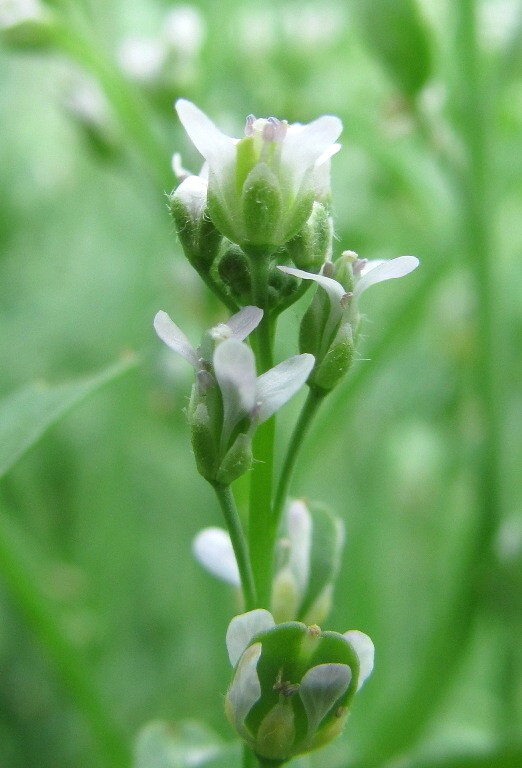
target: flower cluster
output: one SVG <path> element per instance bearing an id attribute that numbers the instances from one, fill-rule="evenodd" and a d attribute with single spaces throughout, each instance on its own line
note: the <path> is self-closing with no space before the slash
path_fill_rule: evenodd
<path id="1" fill-rule="evenodd" d="M 354 629 L 345 633 L 324 632 L 316 625 L 308 626 L 299 622 L 276 623 L 268 611 L 260 609 L 234 617 L 229 626 L 226 639 L 230 662 L 234 668 L 233 678 L 225 699 L 225 708 L 229 721 L 245 742 L 249 744 L 259 758 L 281 764 L 294 756 L 320 747 L 339 734 L 343 727 L 353 698 L 373 669 L 374 648 L 370 637 Z"/>
<path id="2" fill-rule="evenodd" d="M 256 427 L 271 417 L 305 382 L 314 364 L 313 355 L 306 353 L 294 356 L 257 377 L 253 351 L 242 341 L 257 327 L 264 313 L 257 307 L 246 307 L 226 321 L 209 330 L 198 348 L 194 348 L 181 330 L 164 311 L 158 312 L 154 320 L 154 327 L 159 337 L 175 352 L 193 366 L 196 376 L 188 411 L 188 418 L 191 429 L 193 446 L 198 469 L 207 480 L 227 485 L 251 467 L 251 439 Z"/>
<path id="3" fill-rule="evenodd" d="M 169 206 L 181 245 L 191 264 L 233 316 L 207 331 L 197 349 L 164 311 L 157 314 L 153 325 L 162 340 L 193 367 L 195 376 L 187 414 L 198 471 L 213 485 L 229 530 L 207 527 L 194 538 L 194 554 L 207 571 L 243 590 L 245 613 L 232 619 L 227 634 L 227 648 L 234 671 L 224 704 L 229 722 L 263 765 L 277 765 L 329 742 L 341 731 L 356 693 L 373 669 L 374 647 L 367 634 L 354 630 L 341 634 L 319 629 L 331 606 L 344 538 L 344 525 L 327 507 L 299 499 L 284 505 L 296 456 L 309 423 L 318 406 L 351 369 L 360 323 L 359 299 L 369 286 L 410 274 L 419 263 L 412 255 L 385 261 L 365 261 L 349 250 L 335 256 L 330 201 L 330 158 L 337 152 L 341 123 L 337 117 L 324 116 L 307 125 L 289 125 L 284 119 L 247 117 L 244 136 L 236 139 L 223 134 L 193 103 L 179 99 L 176 107 L 180 120 L 205 162 L 199 176 L 187 172 L 176 154 L 172 166 L 181 183 L 169 197 Z M 306 382 L 310 390 L 288 447 L 276 488 L 272 493 L 273 431 L 268 421 Z M 276 318 L 314 285 L 316 289 L 299 325 L 299 354 L 273 365 Z M 230 484 L 249 470 L 252 474 L 248 546 Z M 254 351 L 247 342 L 250 333 L 256 336 Z M 259 427 L 258 440 L 251 441 Z"/>

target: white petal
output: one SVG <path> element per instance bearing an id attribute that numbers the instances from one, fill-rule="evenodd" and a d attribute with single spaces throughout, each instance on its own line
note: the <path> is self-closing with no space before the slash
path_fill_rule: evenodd
<path id="1" fill-rule="evenodd" d="M 295 190 L 297 190 L 304 175 L 324 153 L 329 151 L 330 147 L 339 136 L 342 130 L 342 123 L 339 118 L 332 116 L 323 116 L 307 125 L 299 126 L 299 130 L 289 130 L 282 145 L 281 164 L 283 169 L 290 175 Z"/>
<path id="2" fill-rule="evenodd" d="M 255 360 L 252 350 L 244 343 L 236 339 L 228 339 L 217 345 L 213 357 L 214 370 L 222 395 L 224 412 L 223 416 L 225 437 L 227 438 L 239 419 L 248 414 L 253 410 L 256 400 L 256 381 Z"/>
<path id="3" fill-rule="evenodd" d="M 194 539 L 192 547 L 194 556 L 203 567 L 214 576 L 234 586 L 240 586 L 240 578 L 236 560 L 229 534 L 223 529 L 216 527 L 209 527 L 200 531 Z"/>
<path id="4" fill-rule="evenodd" d="M 360 670 L 359 674 L 357 691 L 359 690 L 372 671 L 374 664 L 374 645 L 369 636 L 357 630 L 350 630 L 342 635 L 349 643 L 355 651 L 359 659 Z"/>
<path id="5" fill-rule="evenodd" d="M 183 99 L 176 100 L 175 107 L 181 122 L 191 140 L 203 157 L 207 160 L 214 171 L 219 173 L 220 169 L 235 159 L 235 146 L 233 140 L 221 132 L 205 114 L 191 102 Z"/>
<path id="6" fill-rule="evenodd" d="M 300 595 L 301 599 L 306 591 L 309 575 L 311 542 L 312 530 L 312 520 L 306 504 L 300 500 L 293 500 L 290 504 L 288 512 L 288 532 L 290 544 L 289 566 L 295 577 L 298 585 Z"/>
<path id="7" fill-rule="evenodd" d="M 229 658 L 232 666 L 235 666 L 252 639 L 258 633 L 271 628 L 276 625 L 270 612 L 264 609 L 258 609 L 236 616 L 232 619 L 228 627 L 226 635 L 226 642 Z"/>
<path id="8" fill-rule="evenodd" d="M 178 200 L 188 212 L 190 218 L 197 221 L 201 218 L 206 207 L 207 201 L 208 185 L 207 181 L 199 176 L 190 175 L 177 187 L 172 197 Z"/>
<path id="9" fill-rule="evenodd" d="M 261 696 L 261 687 L 257 672 L 257 666 L 262 650 L 262 643 L 255 643 L 245 651 L 240 660 L 230 688 L 227 694 L 227 708 L 234 720 L 237 729 L 240 733 L 244 731 L 244 721 L 251 709 Z"/>
<path id="10" fill-rule="evenodd" d="M 364 268 L 359 279 L 356 282 L 354 289 L 354 300 L 358 297 L 369 287 L 380 282 L 405 276 L 414 270 L 419 264 L 419 260 L 413 256 L 402 256 L 391 260 L 379 261 L 375 264 L 370 261 Z"/>
<path id="11" fill-rule="evenodd" d="M 154 318 L 154 327 L 159 338 L 171 349 L 177 353 L 193 366 L 197 371 L 198 367 L 198 357 L 195 349 L 193 348 L 188 339 L 178 326 L 171 320 L 167 313 L 163 311 L 159 311 Z"/>
<path id="12" fill-rule="evenodd" d="M 278 270 L 302 279 L 312 280 L 321 286 L 328 294 L 333 312 L 337 313 L 340 320 L 343 313 L 343 308 L 340 302 L 346 294 L 344 287 L 338 281 L 320 274 L 310 273 L 299 269 L 283 266 L 278 266 Z"/>
<path id="13" fill-rule="evenodd" d="M 237 313 L 230 317 L 226 324 L 231 329 L 233 337 L 241 341 L 247 337 L 259 324 L 263 316 L 263 310 L 255 306 L 246 306 Z"/>
<path id="14" fill-rule="evenodd" d="M 347 691 L 351 678 L 351 670 L 346 664 L 322 664 L 309 669 L 302 679 L 299 692 L 308 717 L 308 734 L 313 734 L 321 721 L 339 698 Z"/>
<path id="15" fill-rule="evenodd" d="M 260 423 L 266 420 L 295 394 L 306 381 L 315 363 L 315 359 L 313 355 L 306 353 L 301 355 L 294 356 L 276 366 L 259 377 L 256 386 L 256 420 Z"/>

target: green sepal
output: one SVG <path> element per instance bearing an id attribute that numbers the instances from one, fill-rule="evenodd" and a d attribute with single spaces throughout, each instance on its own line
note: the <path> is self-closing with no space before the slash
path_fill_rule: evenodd
<path id="1" fill-rule="evenodd" d="M 249 262 L 246 256 L 239 246 L 230 243 L 220 258 L 217 267 L 218 273 L 220 278 L 229 289 L 232 295 L 240 304 L 247 304 L 251 293 L 251 278 Z"/>
<path id="2" fill-rule="evenodd" d="M 208 409 L 205 402 L 201 401 L 192 408 L 189 408 L 189 422 L 191 430 L 191 440 L 197 468 L 200 474 L 206 479 L 210 481 L 215 480 L 216 467 L 218 459 L 218 452 L 216 442 Z"/>
<path id="3" fill-rule="evenodd" d="M 241 198 L 243 221 L 245 236 L 245 243 L 259 246 L 278 245 L 278 231 L 282 214 L 282 197 L 279 183 L 275 175 L 270 169 L 266 163 L 258 163 L 249 174 L 244 183 Z"/>
<path id="4" fill-rule="evenodd" d="M 229 485 L 235 480 L 245 473 L 250 470 L 253 460 L 251 439 L 246 433 L 239 433 L 234 442 L 225 455 L 217 472 L 216 480 L 223 485 Z"/>
<path id="5" fill-rule="evenodd" d="M 354 346 L 352 329 L 350 323 L 346 323 L 340 327 L 334 340 L 323 359 L 315 368 L 309 380 L 310 385 L 318 388 L 326 392 L 331 391 L 344 377 L 348 371 L 352 363 L 354 354 Z"/>
<path id="6" fill-rule="evenodd" d="M 290 257 L 297 268 L 317 274 L 325 261 L 330 258 L 332 246 L 333 224 L 325 206 L 318 202 L 314 202 L 311 214 L 304 226 L 293 238 L 286 243 L 286 248 Z"/>
<path id="7" fill-rule="evenodd" d="M 285 226 L 282 241 L 286 243 L 296 236 L 305 225 L 312 212 L 315 197 L 315 193 L 312 178 L 312 171 L 310 170 L 305 175 L 301 184 L 300 190 L 290 207 L 285 213 Z"/>
<path id="8" fill-rule="evenodd" d="M 223 237 L 214 225 L 210 217 L 206 206 L 202 206 L 199 210 L 190 210 L 174 192 L 168 199 L 168 206 L 176 227 L 176 231 L 185 254 L 190 263 L 200 272 L 203 267 L 207 272 L 218 253 Z"/>
<path id="9" fill-rule="evenodd" d="M 309 306 L 302 319 L 299 334 L 299 348 L 301 353 L 312 353 L 316 358 L 316 367 L 322 351 L 324 330 L 330 313 L 330 301 L 327 293 L 323 290 L 317 290 Z"/>
<path id="10" fill-rule="evenodd" d="M 353 263 L 356 258 L 356 255 L 349 251 L 345 251 L 333 264 L 333 278 L 342 285 L 347 293 L 352 293 L 354 288 Z"/>

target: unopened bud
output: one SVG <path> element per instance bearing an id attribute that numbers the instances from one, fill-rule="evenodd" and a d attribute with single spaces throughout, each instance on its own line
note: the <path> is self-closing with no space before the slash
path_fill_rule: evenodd
<path id="1" fill-rule="evenodd" d="M 286 249 L 297 268 L 314 273 L 318 273 L 322 264 L 331 257 L 333 226 L 332 220 L 325 206 L 318 202 L 314 202 L 310 217 L 296 236 L 286 244 Z"/>
<path id="2" fill-rule="evenodd" d="M 235 480 L 250 470 L 253 460 L 251 443 L 251 439 L 246 433 L 240 433 L 236 438 L 234 442 L 225 455 L 218 470 L 216 478 L 218 482 L 224 485 L 229 485 Z"/>
<path id="3" fill-rule="evenodd" d="M 188 176 L 168 198 L 168 205 L 175 223 L 177 233 L 185 253 L 188 259 L 199 272 L 203 269 L 208 270 L 216 257 L 223 237 L 217 230 L 208 215 L 207 206 L 207 181 L 200 176 Z"/>

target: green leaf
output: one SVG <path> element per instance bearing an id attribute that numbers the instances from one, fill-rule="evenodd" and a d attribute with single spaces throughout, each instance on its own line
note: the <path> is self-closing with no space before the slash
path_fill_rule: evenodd
<path id="1" fill-rule="evenodd" d="M 423 86 L 430 75 L 431 67 L 431 55 L 428 34 L 420 15 L 415 0 L 360 0 L 357 4 L 357 12 L 362 32 L 369 47 L 407 97 L 414 97 Z"/>
<path id="2" fill-rule="evenodd" d="M 170 723 L 163 721 L 153 721 L 144 726 L 138 735 L 135 744 L 133 768 L 200 768 L 239 768 L 241 761 L 241 749 L 239 743 L 228 743 L 223 741 L 206 725 L 198 721 L 183 721 L 176 723 Z"/>
<path id="3" fill-rule="evenodd" d="M 0 478 L 8 472 L 20 457 L 36 443 L 60 418 L 81 401 L 136 365 L 137 359 L 134 355 L 107 368 L 101 372 L 65 383 L 53 386 L 40 382 L 34 382 L 0 400 Z"/>

